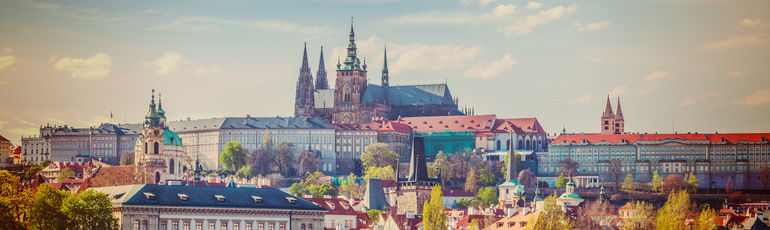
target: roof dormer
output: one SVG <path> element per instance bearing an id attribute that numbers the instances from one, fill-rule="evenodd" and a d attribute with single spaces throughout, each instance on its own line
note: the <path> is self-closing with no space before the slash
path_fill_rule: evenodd
<path id="1" fill-rule="evenodd" d="M 214 195 L 214 196 L 219 202 L 223 202 L 226 201 L 226 197 L 222 195 Z"/>
<path id="2" fill-rule="evenodd" d="M 189 197 L 188 195 L 184 194 L 183 194 L 179 193 L 181 194 L 177 194 L 180 199 L 180 200 L 184 201 L 188 201 Z"/>

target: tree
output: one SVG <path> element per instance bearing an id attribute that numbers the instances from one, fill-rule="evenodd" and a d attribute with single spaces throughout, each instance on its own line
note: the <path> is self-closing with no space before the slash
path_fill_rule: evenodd
<path id="1" fill-rule="evenodd" d="M 306 189 L 301 182 L 294 182 L 289 188 L 289 192 L 290 194 L 295 196 L 300 197 L 307 193 Z"/>
<path id="2" fill-rule="evenodd" d="M 272 163 L 275 168 L 281 175 L 286 176 L 292 176 L 288 173 L 291 172 L 292 163 L 294 162 L 294 156 L 291 150 L 292 143 L 287 142 L 279 142 L 277 146 L 272 150 Z"/>
<path id="3" fill-rule="evenodd" d="M 652 205 L 643 201 L 637 201 L 632 203 L 631 217 L 623 222 L 625 222 L 621 227 L 622 230 L 640 230 L 653 229 L 653 218 L 655 215 L 654 209 Z"/>
<path id="4" fill-rule="evenodd" d="M 622 170 L 622 162 L 618 159 L 614 159 L 616 160 L 610 160 L 608 165 L 608 169 L 604 174 L 609 178 L 615 183 L 615 187 L 616 189 L 620 187 L 619 182 L 620 184 L 620 179 L 623 173 Z"/>
<path id="5" fill-rule="evenodd" d="M 385 166 L 383 167 L 368 167 L 366 171 L 365 176 L 364 178 L 368 179 L 369 178 L 379 178 L 383 180 L 395 180 L 396 178 L 394 169 L 390 166 Z"/>
<path id="6" fill-rule="evenodd" d="M 439 151 L 435 156 L 434 165 L 439 171 L 441 175 L 440 179 L 442 183 L 446 185 L 449 180 L 451 177 L 451 168 L 450 163 L 448 157 L 443 151 Z"/>
<path id="7" fill-rule="evenodd" d="M 230 171 L 235 171 L 243 167 L 246 163 L 247 155 L 242 146 L 239 142 L 232 141 L 227 143 L 224 151 L 220 154 L 219 159 L 221 165 L 225 168 Z"/>
<path id="8" fill-rule="evenodd" d="M 349 198 L 359 198 L 363 196 L 365 192 L 365 186 L 357 183 L 358 178 L 355 174 L 351 173 L 343 179 L 340 183 L 339 189 L 341 194 Z"/>
<path id="9" fill-rule="evenodd" d="M 567 183 L 568 182 L 566 176 L 565 178 L 564 173 L 560 173 L 560 174 L 557 178 L 554 184 L 555 188 L 565 188 Z"/>
<path id="10" fill-rule="evenodd" d="M 443 197 L 440 185 L 434 185 L 432 189 L 431 194 L 430 200 L 425 201 L 423 208 L 423 229 L 428 230 L 446 230 L 447 228 L 446 222 L 447 218 L 445 208 L 442 203 L 443 201 Z"/>
<path id="11" fill-rule="evenodd" d="M 451 170 L 451 178 L 462 180 L 466 180 L 468 174 L 470 169 L 471 161 L 471 155 L 466 152 L 457 152 L 459 153 L 452 154 L 449 158 Z M 471 190 L 474 191 L 476 190 Z"/>
<path id="12" fill-rule="evenodd" d="M 480 230 L 479 224 L 477 220 L 478 219 L 472 219 L 470 225 L 469 223 L 469 227 L 468 230 Z"/>
<path id="13" fill-rule="evenodd" d="M 573 221 L 561 210 L 561 206 L 557 204 L 557 199 L 558 199 L 556 194 L 552 194 L 547 197 L 543 200 L 543 213 L 540 214 L 537 220 L 531 220 L 527 222 L 526 228 L 536 230 L 565 230 L 572 229 L 573 225 Z"/>
<path id="14" fill-rule="evenodd" d="M 135 157 L 134 152 L 126 152 L 121 155 L 120 164 L 121 165 L 133 165 L 134 163 L 134 159 Z"/>
<path id="15" fill-rule="evenodd" d="M 701 210 L 701 211 L 694 223 L 694 230 L 716 230 L 717 226 L 715 221 L 716 217 L 716 213 L 714 209 L 710 208 L 710 207 L 707 203 Z"/>
<path id="16" fill-rule="evenodd" d="M 253 149 L 249 154 L 252 171 L 254 175 L 261 175 L 263 176 L 268 175 L 273 172 L 273 165 L 272 154 L 271 150 L 262 148 L 264 149 Z"/>
<path id="17" fill-rule="evenodd" d="M 69 168 L 65 167 L 60 170 L 58 175 L 57 178 L 60 182 L 61 181 L 65 180 L 69 178 L 75 177 L 75 173 Z"/>
<path id="18" fill-rule="evenodd" d="M 297 166 L 296 164 L 297 175 L 301 176 L 307 173 L 314 172 L 318 170 L 318 166 L 320 162 L 320 157 L 319 159 L 318 153 L 310 150 L 304 150 L 299 152 L 297 159 Z"/>
<path id="19" fill-rule="evenodd" d="M 578 173 L 579 165 L 579 163 L 569 158 L 566 158 L 559 163 L 563 166 L 559 169 L 561 173 L 566 173 L 571 179 L 575 173 Z"/>
<path id="20" fill-rule="evenodd" d="M 727 194 L 729 194 L 733 193 L 734 189 L 734 182 L 732 178 L 733 177 L 729 177 L 726 183 L 725 190 Z"/>
<path id="21" fill-rule="evenodd" d="M 504 176 L 507 171 L 507 167 L 509 163 L 510 157 L 510 152 L 508 152 L 504 157 L 503 163 L 504 161 L 504 163 L 501 169 L 501 172 Z M 516 161 L 514 163 L 517 169 L 520 169 L 521 158 L 519 153 L 518 152 L 514 150 L 514 156 L 516 157 L 512 158 Z"/>
<path id="22" fill-rule="evenodd" d="M 367 215 L 369 218 L 371 223 L 377 223 L 379 219 L 382 212 L 381 210 L 371 209 L 373 210 L 370 210 L 366 211 Z"/>
<path id="23" fill-rule="evenodd" d="M 8 201 L 4 199 L 0 199 L 0 228 L 11 230 L 19 230 L 26 229 L 22 223 L 17 221 L 16 217 L 13 215 L 13 211 L 12 204 L 8 203 Z"/>
<path id="24" fill-rule="evenodd" d="M 477 174 L 478 180 L 478 184 L 484 186 L 488 186 L 495 185 L 496 183 L 496 176 L 494 172 L 494 170 L 492 170 L 491 166 L 487 165 L 485 165 L 482 167 L 477 171 L 478 175 Z"/>
<path id="25" fill-rule="evenodd" d="M 251 166 L 245 165 L 246 166 L 242 166 L 236 173 L 236 176 L 239 178 L 248 179 L 254 176 L 254 173 Z"/>
<path id="26" fill-rule="evenodd" d="M 537 183 L 537 180 L 535 176 L 531 171 L 530 169 L 527 169 L 520 171 L 517 179 L 519 183 L 523 184 L 526 187 L 535 187 Z"/>
<path id="27" fill-rule="evenodd" d="M 686 184 L 685 183 L 679 175 L 673 174 L 668 176 L 667 176 L 662 183 L 661 188 L 663 192 L 677 191 L 682 189 L 685 188 Z"/>
<path id="28" fill-rule="evenodd" d="M 459 198 L 456 203 L 456 207 L 459 209 L 467 209 L 469 205 L 469 200 L 468 200 L 464 198 Z"/>
<path id="29" fill-rule="evenodd" d="M 338 191 L 335 188 L 328 184 L 324 184 L 320 185 L 312 185 L 307 189 L 307 193 L 314 197 L 323 197 L 326 195 L 328 195 L 332 197 L 336 197 L 338 195 Z"/>
<path id="30" fill-rule="evenodd" d="M 649 183 L 653 191 L 658 192 L 656 191 L 660 191 L 661 186 L 662 182 L 662 179 L 659 174 L 657 170 L 656 169 L 653 173 L 653 177 L 650 183 Z"/>
<path id="31" fill-rule="evenodd" d="M 398 159 L 398 154 L 389 149 L 388 145 L 385 143 L 375 143 L 369 145 L 365 147 L 365 152 L 361 154 L 361 159 L 362 163 L 365 168 L 372 167 L 381 167 L 390 166 L 394 169 Z"/>
<path id="32" fill-rule="evenodd" d="M 26 207 L 31 203 L 35 192 L 30 189 L 22 189 L 21 183 L 17 177 L 5 170 L 0 170 L 0 204 L 4 205 L 3 209 L 9 210 L 8 214 L 13 218 L 9 220 L 3 219 L 0 222 L 7 222 L 9 227 L 23 224 L 23 218 Z"/>
<path id="33" fill-rule="evenodd" d="M 71 229 L 89 230 L 108 229 L 118 229 L 118 222 L 112 213 L 112 205 L 109 198 L 106 194 L 93 190 L 86 190 L 86 191 L 69 196 L 62 202 L 61 212 L 68 216 L 70 222 L 68 228 Z"/>
<path id="34" fill-rule="evenodd" d="M 634 180 L 632 174 L 627 174 L 627 175 L 625 178 L 622 188 L 624 190 L 633 190 L 635 186 L 634 185 Z"/>
<path id="35" fill-rule="evenodd" d="M 56 189 L 45 183 L 39 186 L 31 204 L 26 210 L 26 216 L 31 229 L 66 229 L 68 226 L 68 216 L 61 211 L 62 204 L 65 199 L 71 195 L 67 192 Z"/>
<path id="36" fill-rule="evenodd" d="M 682 223 L 691 212 L 693 205 L 690 200 L 690 197 L 686 190 L 680 190 L 682 191 L 670 193 L 666 202 L 658 211 L 654 223 L 655 229 L 682 229 Z"/>
<path id="37" fill-rule="evenodd" d="M 768 184 L 770 184 L 770 169 L 767 168 L 769 167 L 763 167 L 760 171 L 760 178 L 764 186 L 764 190 L 768 190 L 767 189 Z"/>
<path id="38" fill-rule="evenodd" d="M 479 189 L 474 199 L 479 200 L 481 200 L 486 207 L 488 207 L 492 205 L 496 205 L 498 202 L 498 193 L 495 187 L 485 187 Z"/>
<path id="39" fill-rule="evenodd" d="M 475 168 L 471 168 L 469 172 L 468 171 L 467 176 L 465 184 L 464 189 L 470 191 L 474 191 L 478 190 L 478 187 L 479 185 Z"/>
<path id="40" fill-rule="evenodd" d="M 687 176 L 687 181 L 686 179 L 687 184 L 690 189 L 690 193 L 691 192 L 695 193 L 697 190 L 699 186 L 699 181 L 697 177 L 695 176 L 693 172 L 689 172 L 691 173 Z"/>

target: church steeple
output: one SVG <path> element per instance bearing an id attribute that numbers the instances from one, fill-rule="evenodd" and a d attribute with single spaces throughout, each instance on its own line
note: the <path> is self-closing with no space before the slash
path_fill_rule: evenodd
<path id="1" fill-rule="evenodd" d="M 612 109 L 609 97 L 609 94 L 607 97 L 605 109 L 602 117 L 612 117 L 614 118 L 615 116 Z"/>
<path id="2" fill-rule="evenodd" d="M 384 52 L 384 60 L 382 72 L 382 81 L 381 85 L 386 88 L 389 87 L 389 76 L 387 62 L 387 47 L 385 47 Z"/>
<path id="3" fill-rule="evenodd" d="M 303 56 L 302 65 L 300 70 L 301 72 L 305 71 L 309 71 L 309 67 L 307 53 L 307 48 L 306 43 L 304 43 L 304 47 Z"/>
<path id="4" fill-rule="evenodd" d="M 624 120 L 623 115 L 623 114 L 620 103 L 619 97 L 618 96 L 617 107 L 615 117 L 616 121 L 620 120 Z"/>
<path id="5" fill-rule="evenodd" d="M 161 117 L 158 113 L 157 108 L 155 102 L 155 91 L 156 90 L 152 89 L 151 102 L 149 105 L 149 109 L 148 113 L 145 117 L 145 119 L 144 126 L 149 127 L 156 127 L 161 125 L 160 119 Z"/>
<path id="6" fill-rule="evenodd" d="M 309 117 L 313 115 L 314 111 L 314 95 L 313 93 L 314 89 L 312 75 L 311 71 L 309 67 L 307 55 L 307 46 L 305 42 L 303 53 L 302 67 L 300 68 L 300 72 L 296 87 L 295 104 L 295 117 Z"/>
<path id="7" fill-rule="evenodd" d="M 319 65 L 318 68 L 316 78 L 315 88 L 318 89 L 328 89 L 328 85 L 327 74 L 326 74 L 324 61 L 323 46 L 321 46 L 320 57 Z"/>
<path id="8" fill-rule="evenodd" d="M 351 16 L 351 28 L 349 36 L 349 43 L 347 47 L 347 57 L 344 61 L 344 65 L 343 70 L 357 70 L 366 71 L 361 68 L 361 62 L 357 56 L 357 50 L 355 42 L 355 35 L 353 27 L 353 19 Z"/>

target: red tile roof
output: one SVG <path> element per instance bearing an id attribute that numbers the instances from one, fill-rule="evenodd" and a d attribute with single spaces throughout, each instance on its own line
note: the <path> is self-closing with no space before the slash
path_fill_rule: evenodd
<path id="1" fill-rule="evenodd" d="M 555 144 L 562 144 L 566 141 L 568 143 L 582 143 L 584 139 L 588 143 L 598 143 L 602 142 L 617 143 L 621 143 L 624 139 L 628 142 L 633 143 L 641 139 L 643 134 L 564 134 L 556 138 L 552 143 Z"/>
<path id="2" fill-rule="evenodd" d="M 770 133 L 729 133 L 727 134 L 705 134 L 709 141 L 714 142 L 720 142 L 720 144 L 724 140 L 730 143 L 743 142 L 761 142 L 765 141 L 770 140 Z"/>
<path id="3" fill-rule="evenodd" d="M 472 220 L 476 220 L 479 225 L 479 229 L 484 229 L 483 223 L 484 218 L 489 217 L 485 215 L 466 215 L 465 217 L 456 223 L 456 228 L 459 229 L 467 229 L 469 226 Z"/>
<path id="4" fill-rule="evenodd" d="M 142 173 L 136 173 L 141 171 L 141 167 L 130 165 L 128 166 L 114 166 L 102 167 L 90 178 L 83 184 L 87 184 L 86 188 L 95 187 L 100 187 L 135 184 L 146 184 L 154 182 L 154 176 L 149 174 L 145 175 L 143 181 L 141 177 Z"/>
<path id="5" fill-rule="evenodd" d="M 642 140 L 645 141 L 660 141 L 668 139 L 676 139 L 693 141 L 694 140 L 707 140 L 705 136 L 706 135 L 700 134 L 642 134 Z"/>
<path id="6" fill-rule="evenodd" d="M 415 117 L 408 117 L 402 118 L 398 121 L 404 122 L 411 127 L 412 127 L 415 132 L 427 133 L 428 132 L 442 132 L 447 131 L 457 132 L 480 131 L 489 131 L 494 124 L 496 119 L 495 115 L 477 115 L 473 116 L 437 116 Z"/>
<path id="7" fill-rule="evenodd" d="M 9 142 L 11 141 L 1 135 L 0 136 L 0 142 Z"/>
<path id="8" fill-rule="evenodd" d="M 442 189 L 442 193 L 444 197 L 471 197 L 475 196 L 475 193 L 467 190 L 451 189 Z"/>
<path id="9" fill-rule="evenodd" d="M 624 139 L 629 143 L 634 143 L 638 141 L 661 141 L 671 139 L 677 139 L 685 141 L 708 141 L 716 143 L 723 143 L 723 140 L 729 143 L 744 142 L 764 142 L 770 140 L 770 133 L 739 133 L 717 134 L 639 134 L 602 134 L 593 133 L 589 134 L 565 134 L 560 136 L 553 140 L 552 144 L 562 144 L 566 141 L 568 143 L 582 143 L 584 139 L 588 143 L 599 143 L 603 142 L 614 143 L 621 143 Z"/>
<path id="10" fill-rule="evenodd" d="M 343 199 L 339 198 L 301 198 L 313 203 L 328 210 L 327 215 L 348 215 L 357 216 L 363 212 L 357 212 L 349 202 Z"/>
<path id="11" fill-rule="evenodd" d="M 514 118 L 512 119 L 502 119 L 505 121 L 512 124 L 517 127 L 522 131 L 526 133 L 545 133 L 545 131 L 539 123 L 536 118 Z"/>

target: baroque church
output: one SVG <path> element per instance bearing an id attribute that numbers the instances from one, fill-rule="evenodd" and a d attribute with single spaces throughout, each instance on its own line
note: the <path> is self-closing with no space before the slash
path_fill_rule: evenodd
<path id="1" fill-rule="evenodd" d="M 352 21 L 347 48 L 347 56 L 342 63 L 338 60 L 336 71 L 335 89 L 329 89 L 325 67 L 322 46 L 318 69 L 314 83 L 312 74 L 308 64 L 307 49 L 305 45 L 302 63 L 296 88 L 295 105 L 295 117 L 320 117 L 329 123 L 338 124 L 360 124 L 370 122 L 376 118 L 395 120 L 401 117 L 428 116 L 462 115 L 458 108 L 456 100 L 451 94 L 447 84 L 433 84 L 390 86 L 387 59 L 387 50 L 385 50 L 380 85 L 370 84 L 367 77 L 367 67 L 365 59 L 362 63 L 357 54 L 354 31 Z"/>
<path id="2" fill-rule="evenodd" d="M 148 113 L 145 117 L 141 134 L 136 143 L 134 156 L 137 170 L 136 175 L 146 175 L 141 178 L 154 177 L 154 181 L 146 181 L 142 183 L 152 183 L 157 184 L 171 180 L 179 180 L 183 179 L 184 175 L 183 169 L 184 165 L 185 153 L 181 138 L 173 131 L 168 128 L 166 121 L 165 112 L 162 107 L 162 102 L 160 97 L 156 108 L 155 100 L 154 89 Z"/>

